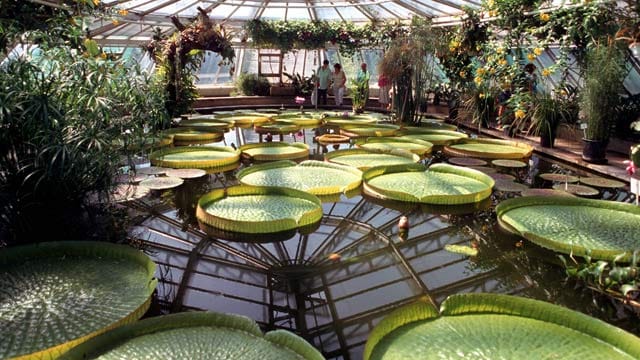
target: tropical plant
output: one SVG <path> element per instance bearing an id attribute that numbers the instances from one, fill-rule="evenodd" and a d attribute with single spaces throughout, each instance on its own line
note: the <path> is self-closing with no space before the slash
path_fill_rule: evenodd
<path id="1" fill-rule="evenodd" d="M 585 355 L 575 349 L 583 349 L 595 358 L 608 357 L 630 359 L 640 357 L 640 341 L 634 336 L 602 321 L 560 306 L 536 300 L 507 295 L 470 293 L 449 296 L 437 310 L 433 303 L 422 300 L 395 310 L 378 323 L 369 336 L 364 351 L 364 360 L 381 359 L 421 359 L 434 354 L 441 358 L 453 359 L 473 357 L 480 353 L 484 358 L 527 357 L 543 358 L 556 356 L 565 359 L 582 359 Z M 487 343 L 494 344 L 487 347 Z"/>
<path id="2" fill-rule="evenodd" d="M 106 197 L 124 160 L 148 147 L 147 137 L 153 137 L 154 130 L 164 125 L 168 118 L 163 106 L 164 99 L 161 86 L 137 67 L 130 67 L 122 60 L 105 59 L 106 55 L 89 39 L 81 49 L 57 46 L 40 45 L 37 56 L 30 53 L 6 59 L 0 67 L 0 135 L 0 193 L 3 199 L 0 206 L 1 231 L 11 240 L 27 240 L 85 237 L 94 232 L 93 225 L 78 219 L 86 219 L 90 208 L 89 194 L 96 193 Z M 100 234 L 109 239 L 113 234 Z M 48 209 L 45 216 L 41 210 Z"/>
<path id="3" fill-rule="evenodd" d="M 464 105 L 467 112 L 471 116 L 471 120 L 480 127 L 488 127 L 491 120 L 495 118 L 495 98 L 488 89 L 475 89 L 467 94 L 467 98 L 464 102 Z"/>
<path id="4" fill-rule="evenodd" d="M 0 335 L 4 341 L 0 351 L 1 358 L 55 358 L 70 348 L 112 328 L 135 321 L 148 310 L 157 281 L 153 279 L 156 265 L 140 251 L 127 246 L 107 243 L 82 241 L 68 242 L 62 241 L 7 248 L 0 253 L 0 283 L 4 294 L 0 299 L 0 324 Z M 37 331 L 40 327 L 49 328 L 47 332 Z"/>
<path id="5" fill-rule="evenodd" d="M 542 197 L 531 196 L 503 201 L 496 208 L 499 223 L 502 227 L 539 245 L 559 252 L 603 260 L 630 261 L 632 253 L 637 247 L 636 239 L 640 238 L 640 229 L 637 225 L 640 218 L 640 210 L 635 205 L 608 201 L 556 196 Z"/>
<path id="6" fill-rule="evenodd" d="M 271 86 L 267 78 L 251 73 L 242 73 L 238 75 L 235 81 L 235 87 L 238 92 L 243 95 L 250 96 L 258 95 L 259 96 L 268 96 Z"/>
<path id="7" fill-rule="evenodd" d="M 558 127 L 564 123 L 569 123 L 572 116 L 571 108 L 567 106 L 563 100 L 551 94 L 544 93 L 534 95 L 534 104 L 529 131 L 535 135 L 540 136 L 540 140 L 542 144 L 547 144 L 552 148 L 556 136 Z"/>
<path id="8" fill-rule="evenodd" d="M 580 108 L 587 123 L 585 134 L 585 139 L 607 142 L 611 132 L 613 124 L 611 120 L 616 118 L 615 113 L 621 102 L 622 83 L 627 73 L 623 55 L 619 48 L 612 43 L 598 43 L 590 49 L 587 58 L 584 84 L 580 96 Z"/>
<path id="9" fill-rule="evenodd" d="M 359 81 L 355 78 L 351 79 L 350 86 L 350 91 L 352 102 L 353 109 L 355 113 L 362 113 L 365 107 L 368 100 L 369 89 L 368 78 Z"/>
<path id="10" fill-rule="evenodd" d="M 287 77 L 291 83 L 294 88 L 295 95 L 305 97 L 311 95 L 314 89 L 315 85 L 315 69 L 314 72 L 310 77 L 306 77 L 298 73 L 294 75 L 284 72 L 283 71 L 283 75 Z"/>
<path id="11" fill-rule="evenodd" d="M 73 349 L 62 357 L 61 360 L 87 359 L 97 359 L 110 356 L 132 358 L 185 358 L 196 359 L 204 356 L 210 359 L 233 359 L 260 360 L 272 359 L 287 360 L 299 359 L 310 360 L 321 360 L 325 359 L 315 348 L 303 339 L 292 333 L 282 330 L 276 330 L 264 334 L 253 320 L 241 315 L 206 312 L 189 312 L 151 318 L 126 326 L 121 327 L 93 339 Z M 181 340 L 179 341 L 167 341 L 168 338 Z"/>
<path id="12" fill-rule="evenodd" d="M 232 34 L 228 33 L 222 25 L 215 25 L 205 10 L 199 8 L 198 16 L 194 22 L 186 26 L 181 23 L 175 15 L 170 18 L 178 31 L 174 33 L 168 38 L 162 34 L 162 29 L 158 28 L 152 40 L 146 47 L 147 51 L 151 54 L 158 65 L 157 75 L 165 85 L 166 93 L 166 101 L 165 106 L 167 110 L 173 117 L 190 112 L 193 103 L 198 95 L 195 88 L 196 72 L 204 59 L 204 50 L 216 52 L 221 55 L 223 61 L 232 62 L 235 56 L 235 52 L 231 45 L 231 38 Z"/>

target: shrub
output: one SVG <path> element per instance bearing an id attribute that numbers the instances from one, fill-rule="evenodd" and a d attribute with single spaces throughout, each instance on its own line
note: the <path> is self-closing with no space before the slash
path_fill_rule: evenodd
<path id="1" fill-rule="evenodd" d="M 235 86 L 238 92 L 241 94 L 248 96 L 258 95 L 259 96 L 268 96 L 270 91 L 270 84 L 267 78 L 256 75 L 258 74 L 246 73 L 241 73 L 238 77 L 235 82 Z"/>

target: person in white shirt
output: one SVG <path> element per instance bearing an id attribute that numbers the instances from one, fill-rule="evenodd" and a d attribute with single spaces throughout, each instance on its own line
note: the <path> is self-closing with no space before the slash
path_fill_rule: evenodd
<path id="1" fill-rule="evenodd" d="M 346 88 L 346 76 L 340 64 L 336 63 L 334 66 L 334 70 L 332 74 L 333 91 L 336 105 L 340 107 L 342 105 L 344 93 Z"/>
<path id="2" fill-rule="evenodd" d="M 327 105 L 327 92 L 332 75 L 332 71 L 329 67 L 329 61 L 325 59 L 322 65 L 318 68 L 316 76 L 317 76 L 316 84 L 317 92 L 317 104 L 322 105 Z"/>

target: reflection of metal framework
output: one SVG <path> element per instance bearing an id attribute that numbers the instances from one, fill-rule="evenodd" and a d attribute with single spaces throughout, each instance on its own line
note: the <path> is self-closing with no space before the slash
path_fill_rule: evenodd
<path id="1" fill-rule="evenodd" d="M 442 250 L 446 244 L 468 244 L 475 236 L 462 227 L 452 226 L 447 217 L 424 213 L 418 209 L 394 210 L 368 201 L 360 196 L 334 203 L 324 203 L 325 215 L 318 230 L 308 235 L 299 235 L 286 241 L 270 243 L 240 243 L 208 238 L 200 230 L 184 226 L 175 210 L 138 201 L 130 205 L 151 215 L 133 233 L 149 249 L 154 259 L 165 270 L 159 286 L 160 305 L 171 311 L 194 309 L 238 313 L 251 317 L 266 329 L 283 328 L 293 330 L 310 341 L 329 358 L 359 358 L 368 334 L 378 321 L 390 310 L 424 296 L 439 301 L 451 293 L 478 291 L 512 291 L 518 288 L 496 280 L 498 270 L 492 266 L 476 266 L 467 257 Z M 401 215 L 407 215 L 411 224 L 409 235 L 404 241 L 398 234 L 397 222 Z"/>

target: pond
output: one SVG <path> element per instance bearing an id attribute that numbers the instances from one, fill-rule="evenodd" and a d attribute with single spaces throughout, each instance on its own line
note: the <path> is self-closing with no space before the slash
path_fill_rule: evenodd
<path id="1" fill-rule="evenodd" d="M 567 280 L 558 255 L 515 236 L 507 234 L 497 227 L 494 207 L 502 199 L 513 196 L 510 192 L 496 192 L 481 206 L 450 209 L 385 202 L 359 194 L 322 204 L 324 215 L 317 229 L 306 235 L 298 234 L 287 240 L 270 242 L 267 237 L 251 242 L 238 242 L 208 237 L 198 229 L 195 213 L 197 199 L 209 190 L 237 184 L 236 169 L 212 174 L 197 180 L 188 180 L 181 187 L 128 203 L 144 218 L 130 231 L 145 247 L 159 267 L 158 302 L 163 311 L 207 310 L 242 314 L 255 320 L 265 329 L 290 329 L 301 335 L 322 351 L 327 358 L 360 359 L 368 335 L 375 325 L 391 310 L 425 296 L 439 303 L 452 294 L 472 292 L 504 293 L 534 298 L 562 305 L 597 317 L 638 334 L 637 317 L 631 310 L 593 293 Z M 527 185 L 542 186 L 536 174 L 546 172 L 586 175 L 579 170 L 553 163 L 534 155 L 529 162 L 529 167 L 513 172 Z M 313 142 L 314 131 L 308 129 L 293 136 L 283 135 L 283 141 L 308 143 L 311 150 L 311 158 L 322 159 L 322 152 L 350 148 L 350 143 L 324 147 Z M 235 146 L 259 141 L 259 135 L 250 129 L 236 129 L 226 133 L 224 143 Z M 625 190 L 604 192 L 601 196 L 630 201 Z M 400 231 L 398 223 L 405 215 L 410 225 L 407 233 Z M 435 152 L 429 162 L 441 162 L 447 159 L 439 152 Z"/>

